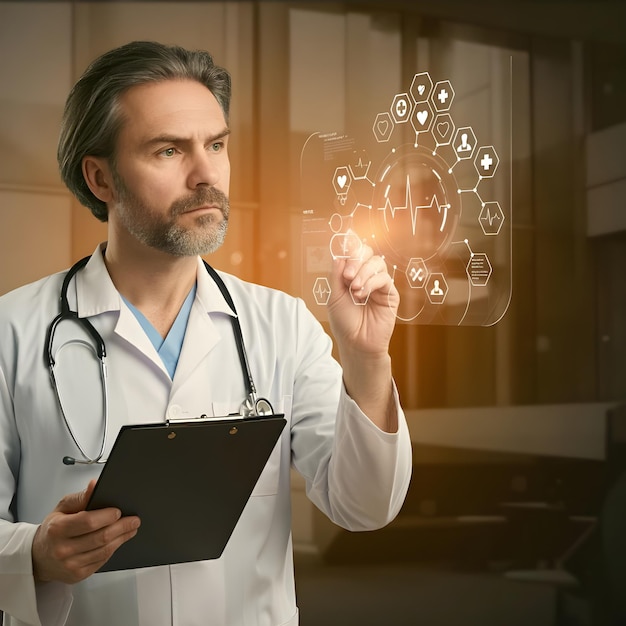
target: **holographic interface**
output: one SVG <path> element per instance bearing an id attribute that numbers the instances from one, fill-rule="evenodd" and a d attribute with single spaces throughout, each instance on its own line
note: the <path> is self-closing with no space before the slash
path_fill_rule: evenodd
<path id="1" fill-rule="evenodd" d="M 369 127 L 357 129 L 353 136 L 346 133 L 315 133 L 308 138 L 301 153 L 301 173 L 303 212 L 302 296 L 320 319 L 327 319 L 325 310 L 331 291 L 326 277 L 332 258 L 354 254 L 365 243 L 384 258 L 402 298 L 397 320 L 404 323 L 489 326 L 500 320 L 508 308 L 511 292 L 511 171 L 509 133 L 498 133 L 502 146 L 488 136 L 479 136 L 470 120 L 455 120 L 455 90 L 450 80 L 433 81 L 428 71 L 415 74 L 408 90 L 390 97 L 388 110 L 373 112 Z"/>

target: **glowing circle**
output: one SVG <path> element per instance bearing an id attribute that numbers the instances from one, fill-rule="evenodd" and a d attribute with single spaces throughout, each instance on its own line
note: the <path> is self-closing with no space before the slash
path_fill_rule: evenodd
<path id="1" fill-rule="evenodd" d="M 381 163 L 376 179 L 377 185 L 374 190 L 372 209 L 369 214 L 372 237 L 376 237 L 379 253 L 404 266 L 410 258 L 418 257 L 426 260 L 445 252 L 457 227 L 461 210 L 460 200 L 456 192 L 458 184 L 444 159 L 421 147 L 404 146 Z"/>

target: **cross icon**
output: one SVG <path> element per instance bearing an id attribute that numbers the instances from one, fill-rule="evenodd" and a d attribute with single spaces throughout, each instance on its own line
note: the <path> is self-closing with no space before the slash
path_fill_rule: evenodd
<path id="1" fill-rule="evenodd" d="M 493 161 L 489 154 L 490 153 L 485 153 L 483 157 L 480 162 L 483 167 L 485 171 L 489 170 L 491 165 L 492 165 Z"/>
<path id="2" fill-rule="evenodd" d="M 403 117 L 406 115 L 407 109 L 407 105 L 406 100 L 402 99 L 397 102 L 396 109 L 396 113 L 397 113 L 399 117 Z"/>
<path id="3" fill-rule="evenodd" d="M 442 88 L 438 95 L 438 98 L 443 105 L 447 99 L 449 95 L 446 91 L 445 88 Z"/>

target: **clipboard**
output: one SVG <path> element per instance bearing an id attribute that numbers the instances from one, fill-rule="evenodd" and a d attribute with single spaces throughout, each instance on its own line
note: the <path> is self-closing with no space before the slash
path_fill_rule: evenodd
<path id="1" fill-rule="evenodd" d="M 117 549 L 109 560 L 97 571 L 104 572 L 220 558 L 287 421 L 282 414 L 251 417 L 198 418 L 194 420 L 153 424 L 127 425 L 121 428 L 86 508 L 90 510 L 112 506 L 118 507 L 124 515 L 138 515 L 142 520 L 136 535 Z"/>

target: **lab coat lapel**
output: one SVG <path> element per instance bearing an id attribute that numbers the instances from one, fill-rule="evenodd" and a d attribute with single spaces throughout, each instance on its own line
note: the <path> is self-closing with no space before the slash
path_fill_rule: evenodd
<path id="1" fill-rule="evenodd" d="M 126 341 L 150 360 L 169 378 L 169 374 L 161 358 L 154 347 L 150 339 L 133 313 L 126 305 L 121 306 L 117 324 L 115 328 L 115 333 Z"/>
<path id="2" fill-rule="evenodd" d="M 188 378 L 192 371 L 205 359 L 208 354 L 220 340 L 220 335 L 207 313 L 196 299 L 191 309 L 181 353 L 174 377 L 174 392 L 178 385 Z"/>
<path id="3" fill-rule="evenodd" d="M 194 369 L 199 365 L 222 338 L 210 316 L 213 313 L 234 315 L 212 278 L 208 274 L 200 257 L 198 263 L 196 296 L 190 314 L 180 357 L 174 379 L 173 393 L 189 376 Z"/>
<path id="4" fill-rule="evenodd" d="M 103 258 L 104 243 L 97 247 L 88 263 L 82 271 L 77 274 L 76 281 L 76 288 L 72 295 L 79 316 L 91 318 L 92 323 L 101 329 L 103 336 L 108 332 L 113 331 L 146 357 L 169 378 L 166 368 L 147 335 L 132 312 L 122 304 L 122 300 L 110 277 Z M 116 313 L 115 321 L 107 322 L 102 316 L 107 313 Z"/>
<path id="5" fill-rule="evenodd" d="M 118 312 L 118 317 L 114 332 L 127 341 L 141 352 L 169 377 L 160 357 L 136 318 L 128 308 L 122 305 L 121 298 L 110 278 L 102 256 L 103 246 L 99 245 L 85 268 L 76 276 L 77 291 L 75 295 L 77 310 L 81 317 L 93 317 L 108 312 Z M 220 340 L 220 335 L 210 317 L 211 313 L 233 314 L 216 284 L 207 272 L 202 259 L 198 256 L 196 297 L 191 310 L 175 378 L 180 384 L 202 361 Z"/>

